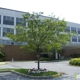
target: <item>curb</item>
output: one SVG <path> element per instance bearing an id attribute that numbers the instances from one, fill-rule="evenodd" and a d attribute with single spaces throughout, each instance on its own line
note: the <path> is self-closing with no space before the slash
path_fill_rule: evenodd
<path id="1" fill-rule="evenodd" d="M 60 76 L 60 73 L 56 74 L 57 75 L 47 76 L 32 76 L 24 74 L 11 70 L 11 72 L 22 76 L 25 77 L 26 77 L 30 79 L 51 79 L 56 78 Z"/>
<path id="2" fill-rule="evenodd" d="M 32 79 L 51 79 L 56 78 L 62 75 L 59 74 L 61 73 L 55 74 L 57 75 L 47 76 L 32 76 L 20 73 L 13 70 L 4 70 L 0 71 L 1 72 L 11 72 L 15 74 L 20 75 L 27 78 Z"/>

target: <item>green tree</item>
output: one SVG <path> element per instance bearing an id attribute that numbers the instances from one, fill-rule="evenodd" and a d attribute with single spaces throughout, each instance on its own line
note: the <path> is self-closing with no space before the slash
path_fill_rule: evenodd
<path id="1" fill-rule="evenodd" d="M 38 71 L 40 68 L 39 62 L 40 56 L 41 51 L 45 52 L 49 51 L 48 52 L 52 50 L 53 49 L 57 49 L 57 50 L 62 48 L 64 44 L 65 45 L 69 40 L 70 42 L 70 35 L 71 34 L 67 33 L 64 32 L 66 28 L 66 24 L 68 24 L 63 20 L 59 20 L 59 18 L 54 18 L 53 16 L 45 18 L 40 19 L 42 18 L 40 18 L 42 14 L 41 12 L 39 13 L 31 13 L 33 14 L 27 13 L 23 16 L 24 20 L 24 25 L 26 22 L 27 26 L 23 25 L 23 24 L 16 26 L 17 34 L 13 35 L 14 34 L 7 34 L 7 36 L 11 39 L 16 42 L 22 42 L 20 43 L 25 42 L 29 43 L 28 44 L 24 46 L 22 46 L 22 48 L 26 48 L 24 47 L 28 48 L 29 53 L 30 52 L 33 52 L 37 54 L 38 62 Z"/>
<path id="2" fill-rule="evenodd" d="M 4 54 L 1 50 L 3 47 L 4 49 L 4 45 L 0 44 L 0 54 L 0 58 L 4 57 Z"/>

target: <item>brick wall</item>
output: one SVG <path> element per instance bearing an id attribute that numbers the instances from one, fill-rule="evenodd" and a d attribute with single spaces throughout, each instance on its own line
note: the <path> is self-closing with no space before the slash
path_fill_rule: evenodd
<path id="1" fill-rule="evenodd" d="M 75 48 L 77 49 L 70 49 L 64 50 L 62 51 L 62 55 L 65 57 L 70 57 L 71 54 L 79 53 L 80 55 L 80 48 Z"/>
<path id="2" fill-rule="evenodd" d="M 7 45 L 3 47 L 5 48 L 1 49 L 3 50 L 1 51 L 5 53 L 5 58 L 3 59 L 8 60 L 12 60 L 12 58 L 15 60 L 36 60 L 37 59 L 36 54 L 33 54 L 27 53 L 27 49 L 24 50 L 20 49 L 20 46 L 14 45 Z M 24 51 L 25 51 L 23 55 L 22 52 Z"/>

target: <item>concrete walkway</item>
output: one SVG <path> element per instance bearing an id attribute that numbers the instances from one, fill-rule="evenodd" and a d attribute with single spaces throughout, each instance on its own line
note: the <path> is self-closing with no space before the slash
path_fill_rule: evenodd
<path id="1" fill-rule="evenodd" d="M 6 62 L 0 62 L 0 65 L 2 65 L 6 64 Z"/>
<path id="2" fill-rule="evenodd" d="M 80 74 L 80 67 L 70 66 L 69 65 L 69 61 L 61 61 L 59 62 L 46 62 L 40 63 L 40 67 L 43 68 L 48 68 L 46 69 L 54 71 L 63 72 L 67 74 L 65 75 L 64 75 L 57 79 L 52 79 L 55 80 L 75 80 L 73 79 L 75 74 Z M 34 61 L 28 61 L 26 62 L 10 62 L 6 64 L 2 65 L 0 65 L 0 69 L 5 68 L 30 68 L 28 69 L 33 68 L 37 68 L 37 63 Z M 24 78 L 23 80 L 25 80 Z M 76 80 L 78 80 L 77 78 Z M 13 80 L 14 80 L 14 79 L 13 78 Z M 21 79 L 20 78 L 20 80 L 21 80 Z M 31 80 L 31 79 L 30 78 L 30 80 Z M 79 80 L 80 80 L 80 79 L 79 78 Z"/>

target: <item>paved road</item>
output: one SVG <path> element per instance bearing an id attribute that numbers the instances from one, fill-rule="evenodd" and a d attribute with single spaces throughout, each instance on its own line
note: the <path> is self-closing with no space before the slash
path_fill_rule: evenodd
<path id="1" fill-rule="evenodd" d="M 75 66 L 69 66 L 69 61 L 61 61 L 61 62 L 44 62 L 44 63 L 40 63 L 40 66 L 41 68 L 47 68 L 48 70 L 52 70 L 52 71 L 65 72 L 66 73 L 66 75 L 61 76 L 59 79 L 57 78 L 57 79 L 53 79 L 53 80 L 74 80 L 73 78 L 74 78 L 74 76 L 75 74 L 80 74 L 80 67 L 75 67 Z M 28 61 L 28 62 L 10 62 L 4 65 L 0 65 L 0 70 L 1 68 L 37 68 L 37 63 L 35 61 Z M 29 80 L 29 79 L 22 79 L 20 78 L 20 79 L 18 79 L 18 80 Z M 9 73 L 10 75 L 14 75 L 15 74 Z M 18 78 L 22 76 L 17 76 Z M 12 80 L 15 80 L 15 79 L 12 79 Z M 1 78 L 0 80 L 2 80 Z M 7 78 L 6 80 L 8 80 Z M 76 80 L 78 80 L 77 78 Z M 2 79 L 5 80 L 5 79 Z M 17 80 L 17 78 L 16 79 Z M 11 79 L 10 80 L 11 80 Z M 30 79 L 31 80 L 31 79 Z M 33 79 L 32 79 L 33 80 Z M 38 80 L 38 79 L 37 80 Z M 80 79 L 79 80 L 80 80 Z"/>

